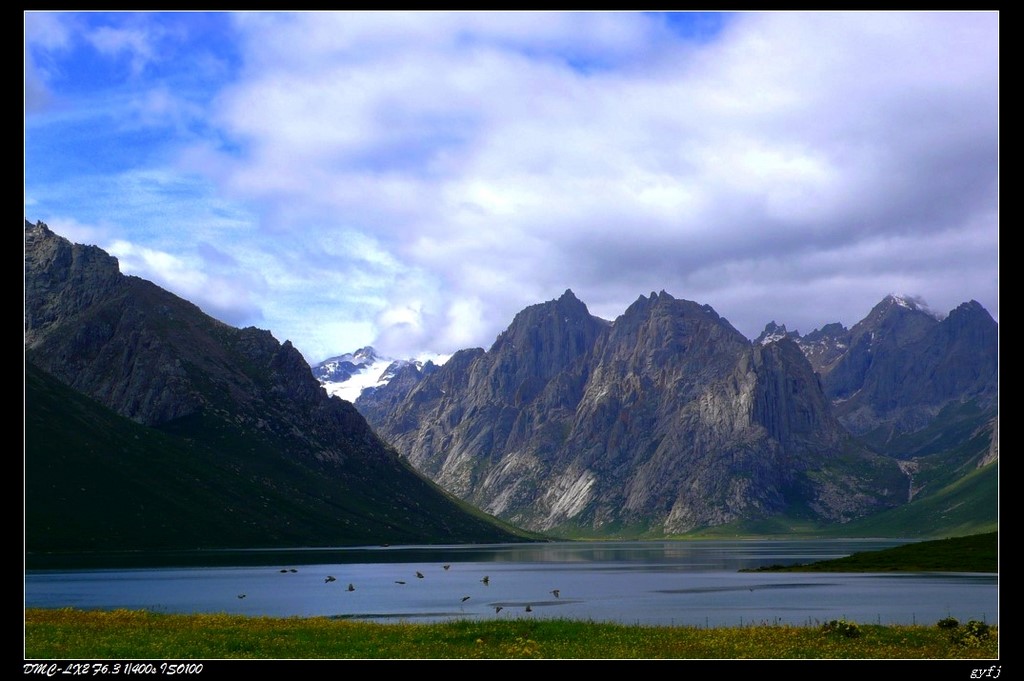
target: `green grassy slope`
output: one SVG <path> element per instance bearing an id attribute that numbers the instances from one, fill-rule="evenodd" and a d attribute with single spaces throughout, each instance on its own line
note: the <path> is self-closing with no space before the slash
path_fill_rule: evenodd
<path id="1" fill-rule="evenodd" d="M 911 503 L 833 530 L 829 535 L 844 536 L 882 536 L 928 538 L 963 535 L 998 531 L 998 461 L 970 473 L 930 495 L 916 499 Z"/>
<path id="2" fill-rule="evenodd" d="M 888 426 L 862 435 L 860 439 L 872 448 L 895 458 L 906 459 L 958 451 L 964 445 L 979 435 L 985 424 L 997 416 L 996 408 L 983 409 L 974 400 L 962 403 L 950 403 L 942 409 L 928 427 L 918 431 L 893 437 Z"/>
<path id="3" fill-rule="evenodd" d="M 998 461 L 973 471 L 930 494 L 917 498 L 908 504 L 848 523 L 827 526 L 813 523 L 802 517 L 782 515 L 759 520 L 749 520 L 701 530 L 688 535 L 695 537 L 716 538 L 764 536 L 849 537 L 896 537 L 925 539 L 993 532 L 998 531 Z"/>
<path id="4" fill-rule="evenodd" d="M 797 566 L 763 568 L 755 571 L 810 572 L 875 572 L 898 571 L 984 572 L 998 573 L 998 532 L 912 543 L 883 550 L 860 552 L 841 558 Z"/>
<path id="5" fill-rule="evenodd" d="M 913 461 L 912 477 L 915 498 L 907 504 L 847 523 L 828 526 L 812 523 L 801 510 L 764 519 L 748 520 L 695 532 L 692 536 L 711 537 L 755 536 L 900 537 L 924 539 L 965 535 L 997 531 L 999 511 L 999 474 L 998 459 L 979 467 L 990 448 L 997 411 L 979 409 L 973 402 L 947 407 L 931 426 L 919 432 L 882 442 L 879 432 L 872 435 L 874 448 L 896 458 Z M 900 484 L 910 485 L 910 477 Z"/>

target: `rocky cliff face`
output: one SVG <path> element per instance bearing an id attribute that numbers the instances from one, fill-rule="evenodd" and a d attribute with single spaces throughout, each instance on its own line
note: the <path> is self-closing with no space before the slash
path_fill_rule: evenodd
<path id="1" fill-rule="evenodd" d="M 279 343 L 269 332 L 254 328 L 236 329 L 207 316 L 195 306 L 142 279 L 120 275 L 116 260 L 96 247 L 72 244 L 40 223 L 25 223 L 25 350 L 27 362 L 102 405 L 139 424 L 173 434 L 184 448 L 199 446 L 222 452 L 223 460 L 213 462 L 214 467 L 238 472 L 238 481 L 229 476 L 213 483 L 240 495 L 266 494 L 272 499 L 288 488 L 301 497 L 304 488 L 319 490 L 300 515 L 315 507 L 323 541 L 346 543 L 346 536 L 373 536 L 407 542 L 510 540 L 516 535 L 466 511 L 417 473 L 379 438 L 350 403 L 326 395 L 299 352 L 289 342 Z M 311 523 L 314 513 L 281 519 L 281 525 Z M 361 518 L 359 531 L 347 534 L 341 518 L 351 524 L 353 516 Z M 212 502 L 210 513 L 229 512 L 226 499 Z M 256 465 L 248 452 L 266 452 L 266 458 Z M 322 495 L 342 499 L 324 504 Z M 202 441 L 213 432 L 221 433 L 212 441 Z M 34 455 L 33 442 L 28 442 L 27 456 Z M 182 489 L 196 486 L 192 479 Z"/>
<path id="2" fill-rule="evenodd" d="M 821 374 L 826 394 L 833 400 L 837 418 L 854 433 L 863 433 L 883 426 L 897 433 L 913 432 L 928 426 L 942 408 L 952 403 L 973 400 L 985 408 L 995 406 L 998 382 L 998 326 L 985 309 L 975 301 L 962 304 L 941 321 L 911 303 L 890 295 L 849 331 L 849 346 L 845 353 Z"/>
<path id="3" fill-rule="evenodd" d="M 902 502 L 905 482 L 895 464 L 860 449 L 834 419 L 814 371 L 791 338 L 753 345 L 708 306 L 677 299 L 663 292 L 641 297 L 611 324 L 593 317 L 569 290 L 561 298 L 523 310 L 490 349 L 459 352 L 432 376 L 374 391 L 374 404 L 390 394 L 390 410 L 368 410 L 369 420 L 419 468 L 448 490 L 511 522 L 534 529 L 575 528 L 604 531 L 627 530 L 673 534 L 741 519 L 795 512 L 837 522 Z"/>
<path id="4" fill-rule="evenodd" d="M 911 433 L 926 427 L 941 409 L 952 403 L 975 401 L 983 408 L 994 406 L 998 380 L 998 325 L 977 301 L 964 302 L 941 320 L 906 298 L 890 295 L 874 307 L 866 318 L 848 330 L 838 323 L 829 324 L 804 336 L 771 322 L 755 342 L 763 343 L 786 336 L 794 340 L 822 379 L 824 390 L 834 406 L 839 420 L 853 432 L 862 433 L 883 426 L 892 430 L 894 434 Z"/>
<path id="5" fill-rule="evenodd" d="M 164 299 L 154 285 L 139 279 L 120 275 L 116 260 L 98 248 L 73 244 L 53 234 L 43 223 L 26 224 L 25 277 L 26 296 L 25 345 L 28 359 L 76 389 L 140 423 L 157 424 L 196 412 L 201 401 L 190 385 L 180 354 L 173 348 L 174 338 L 189 332 L 182 326 L 198 319 L 212 334 L 217 323 L 200 315 L 199 309 L 184 301 Z"/>
<path id="6" fill-rule="evenodd" d="M 802 337 L 794 331 L 794 340 L 807 358 L 815 372 L 823 376 L 829 373 L 838 361 L 844 357 L 849 347 L 850 339 L 850 331 L 838 323 L 830 323 Z"/>

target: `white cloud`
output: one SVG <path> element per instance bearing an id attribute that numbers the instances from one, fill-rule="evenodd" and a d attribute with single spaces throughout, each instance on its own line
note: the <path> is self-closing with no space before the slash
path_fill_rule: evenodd
<path id="1" fill-rule="evenodd" d="M 67 15 L 58 12 L 28 11 L 24 13 L 24 37 L 26 46 L 38 47 L 50 50 L 65 49 L 70 45 L 72 32 Z"/>
<path id="2" fill-rule="evenodd" d="M 104 249 L 118 259 L 121 272 L 141 277 L 174 292 L 202 308 L 205 312 L 226 322 L 241 325 L 248 319 L 260 317 L 253 295 L 253 277 L 242 278 L 211 275 L 199 263 L 189 262 L 174 255 L 121 240 L 116 240 Z"/>
<path id="3" fill-rule="evenodd" d="M 52 98 L 48 82 L 53 75 L 49 59 L 50 53 L 67 50 L 71 43 L 72 32 L 66 16 L 59 13 L 29 11 L 24 14 L 25 103 L 26 111 L 37 111 L 45 109 L 51 102 Z"/>
<path id="4" fill-rule="evenodd" d="M 599 316 L 616 317 L 639 295 L 656 289 L 711 305 L 750 336 L 771 319 L 806 330 L 834 320 L 852 324 L 892 289 L 922 295 L 937 308 L 972 297 L 995 307 L 998 13 L 742 12 L 721 23 L 721 31 L 681 41 L 660 18 L 638 13 L 333 13 L 231 14 L 238 61 L 235 77 L 210 98 L 208 116 L 180 107 L 173 90 L 145 83 L 145 110 L 176 122 L 182 136 L 203 117 L 213 132 L 181 144 L 180 168 L 204 175 L 220 201 L 244 207 L 253 219 L 237 221 L 223 250 L 235 263 L 205 262 L 209 277 L 234 278 L 255 267 L 265 282 L 249 298 L 226 296 L 261 309 L 275 334 L 289 337 L 312 359 L 357 347 L 327 347 L 339 334 L 320 327 L 347 328 L 364 343 L 450 353 L 452 343 L 487 347 L 520 308 L 573 290 Z M 186 260 L 196 241 L 217 244 L 225 233 L 194 219 L 173 221 L 184 233 L 155 236 L 146 245 Z M 141 26 L 103 34 L 106 51 L 157 60 Z"/>
<path id="5" fill-rule="evenodd" d="M 108 56 L 120 56 L 125 54 L 129 57 L 132 73 L 137 76 L 154 58 L 153 38 L 147 31 L 137 28 L 117 28 L 109 26 L 100 26 L 84 37 L 97 50 L 101 53 Z"/>
<path id="6" fill-rule="evenodd" d="M 116 233 L 116 228 L 109 224 L 92 224 L 82 223 L 73 217 L 57 216 L 47 220 L 47 226 L 53 231 L 74 243 L 89 245 L 105 244 L 111 239 L 111 235 Z"/>

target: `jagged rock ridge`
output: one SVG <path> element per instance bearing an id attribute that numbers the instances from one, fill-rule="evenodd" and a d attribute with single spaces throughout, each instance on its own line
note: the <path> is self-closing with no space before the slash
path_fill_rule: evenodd
<path id="1" fill-rule="evenodd" d="M 746 518 L 763 518 L 786 512 L 838 523 L 904 501 L 906 482 L 895 463 L 860 448 L 833 417 L 814 371 L 791 337 L 753 345 L 709 306 L 676 299 L 664 292 L 642 296 L 612 323 L 593 317 L 569 290 L 561 298 L 524 309 L 489 350 L 462 350 L 430 376 L 409 375 L 402 384 L 384 386 L 357 403 L 378 430 L 408 456 L 417 467 L 447 489 L 490 512 L 527 528 L 542 529 L 571 527 L 602 531 L 617 528 L 672 534 Z"/>
<path id="2" fill-rule="evenodd" d="M 809 348 L 829 347 L 841 350 L 829 362 L 819 362 L 817 367 L 826 393 L 833 402 L 838 419 L 855 434 L 885 427 L 895 434 L 913 432 L 928 426 L 942 409 L 952 403 L 975 401 L 983 408 L 995 408 L 998 388 L 998 325 L 979 303 L 972 301 L 961 304 L 941 320 L 906 299 L 887 295 L 866 317 L 847 332 L 833 334 L 831 347 L 808 335 L 799 342 L 810 357 Z"/>
<path id="3" fill-rule="evenodd" d="M 755 342 L 760 344 L 786 335 L 796 342 L 822 380 L 822 384 L 840 422 L 855 434 L 885 429 L 889 438 L 919 431 L 929 426 L 943 409 L 953 404 L 975 401 L 982 409 L 995 409 L 998 388 L 998 325 L 977 301 L 964 302 L 944 317 L 936 316 L 907 296 L 889 295 L 877 304 L 864 319 L 848 330 L 839 323 L 832 323 L 803 336 L 771 321 Z"/>

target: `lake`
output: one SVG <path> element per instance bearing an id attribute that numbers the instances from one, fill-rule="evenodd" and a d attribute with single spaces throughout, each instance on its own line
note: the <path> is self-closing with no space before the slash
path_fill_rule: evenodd
<path id="1" fill-rule="evenodd" d="M 319 616 L 387 622 L 431 622 L 454 618 L 552 617 L 649 625 L 735 626 L 753 623 L 812 625 L 839 618 L 865 623 L 896 624 L 932 624 L 947 616 L 998 624 L 998 575 L 986 573 L 750 573 L 737 570 L 779 564 L 805 563 L 904 544 L 906 540 L 765 540 L 658 542 L 569 542 L 526 544 L 376 547 L 324 549 L 195 551 L 154 554 L 125 554 L 120 565 L 159 564 L 165 567 L 126 567 L 114 569 L 29 569 L 25 576 L 25 607 L 101 609 L 129 608 L 172 613 L 228 613 L 258 616 Z"/>

